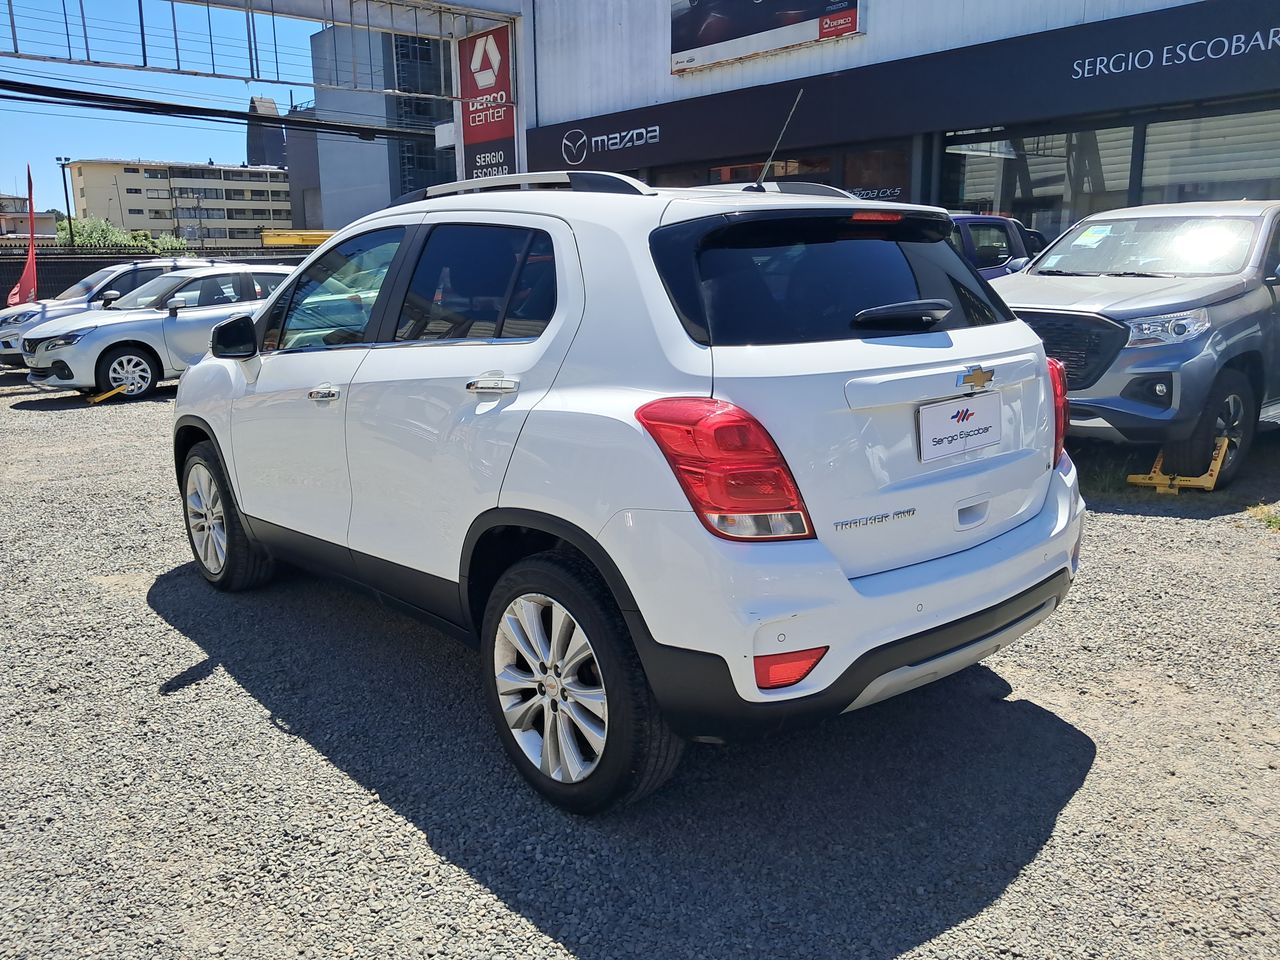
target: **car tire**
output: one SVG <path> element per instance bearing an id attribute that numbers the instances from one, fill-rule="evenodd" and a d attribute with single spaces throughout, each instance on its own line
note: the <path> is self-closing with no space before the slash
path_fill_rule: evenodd
<path id="1" fill-rule="evenodd" d="M 133 400 L 145 398 L 153 393 L 163 375 L 159 365 L 148 349 L 126 345 L 107 350 L 99 360 L 96 372 L 98 393 L 104 393 L 124 383 L 130 384 L 120 396 Z"/>
<path id="2" fill-rule="evenodd" d="M 271 558 L 249 540 L 215 446 L 212 442 L 203 441 L 194 445 L 188 453 L 182 471 L 183 514 L 189 542 L 197 567 L 206 580 L 218 589 L 231 592 L 249 589 L 267 582 L 274 574 L 274 564 Z"/>
<path id="3" fill-rule="evenodd" d="M 525 779 L 550 802 L 577 814 L 593 814 L 637 800 L 655 790 L 672 775 L 682 755 L 685 743 L 667 726 L 647 682 L 623 616 L 597 569 L 579 555 L 549 550 L 520 561 L 503 574 L 492 591 L 484 614 L 481 643 L 485 699 L 507 754 Z"/>
<path id="4" fill-rule="evenodd" d="M 1192 433 L 1184 440 L 1165 444 L 1163 469 L 1166 474 L 1192 477 L 1201 476 L 1209 470 L 1218 437 L 1227 435 L 1229 443 L 1227 454 L 1218 476 L 1216 488 L 1225 487 L 1237 477 L 1251 448 L 1258 421 L 1258 405 L 1251 382 L 1240 370 L 1226 369 L 1219 374 L 1207 395 L 1204 409 Z"/>

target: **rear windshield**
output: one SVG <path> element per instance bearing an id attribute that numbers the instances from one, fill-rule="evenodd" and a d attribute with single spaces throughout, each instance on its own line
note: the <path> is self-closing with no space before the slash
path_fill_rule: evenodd
<path id="1" fill-rule="evenodd" d="M 1014 319 L 996 295 L 934 228 L 924 231 L 905 225 L 854 223 L 845 217 L 771 217 L 703 227 L 700 237 L 694 224 L 680 224 L 655 231 L 651 244 L 658 269 L 687 330 L 696 341 L 719 346 L 786 344 L 900 336 L 990 324 Z M 945 314 L 933 304 L 937 318 L 926 326 L 907 323 L 854 321 L 861 311 L 920 300 L 944 301 Z"/>

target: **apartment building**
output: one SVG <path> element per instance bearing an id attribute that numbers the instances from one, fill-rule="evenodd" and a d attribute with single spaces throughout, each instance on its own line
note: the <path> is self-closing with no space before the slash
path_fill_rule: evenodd
<path id="1" fill-rule="evenodd" d="M 70 163 L 76 217 L 100 217 L 127 230 L 148 231 L 152 236 L 173 235 L 185 238 L 192 248 L 260 246 L 262 229 L 291 227 L 292 218 L 288 171 L 279 167 L 214 164 L 180 164 L 162 161 L 87 159 Z"/>

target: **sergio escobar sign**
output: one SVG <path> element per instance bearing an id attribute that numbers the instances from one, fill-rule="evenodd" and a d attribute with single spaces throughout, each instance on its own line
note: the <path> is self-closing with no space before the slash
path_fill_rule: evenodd
<path id="1" fill-rule="evenodd" d="M 1071 75 L 1073 80 L 1179 66 L 1186 64 L 1263 53 L 1280 48 L 1280 25 L 1268 29 L 1166 44 L 1158 48 L 1143 48 L 1074 60 Z"/>
<path id="2" fill-rule="evenodd" d="M 468 178 L 509 174 L 516 172 L 515 107 L 512 102 L 511 35 L 510 26 L 500 27 L 464 38 L 459 43 L 459 61 L 464 165 L 463 178 Z"/>

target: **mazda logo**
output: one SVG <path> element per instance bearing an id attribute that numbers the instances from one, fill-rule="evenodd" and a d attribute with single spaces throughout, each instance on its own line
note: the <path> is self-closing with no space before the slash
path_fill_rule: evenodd
<path id="1" fill-rule="evenodd" d="M 578 165 L 584 162 L 587 156 L 588 144 L 587 134 L 580 129 L 572 129 L 563 135 L 561 148 L 563 157 L 566 163 L 573 165 Z"/>

